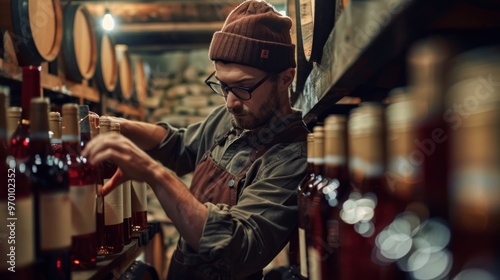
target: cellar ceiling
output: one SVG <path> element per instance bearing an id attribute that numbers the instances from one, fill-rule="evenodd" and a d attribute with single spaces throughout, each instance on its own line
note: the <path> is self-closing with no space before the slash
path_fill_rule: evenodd
<path id="1" fill-rule="evenodd" d="M 80 4 L 85 6 L 93 17 L 97 27 L 100 28 L 100 22 L 107 8 L 115 20 L 115 29 L 111 32 L 116 44 L 127 44 L 130 52 L 141 54 L 156 54 L 174 50 L 182 50 L 208 47 L 214 32 L 220 29 L 229 12 L 243 1 L 233 0 L 165 0 L 161 1 L 147 0 L 110 0 L 106 1 L 90 0 L 81 0 L 77 1 L 67 1 L 62 4 Z M 286 0 L 269 0 L 279 11 L 284 9 Z"/>

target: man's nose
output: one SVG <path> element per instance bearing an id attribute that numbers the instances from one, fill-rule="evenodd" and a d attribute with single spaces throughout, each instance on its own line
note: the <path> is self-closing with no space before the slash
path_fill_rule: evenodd
<path id="1" fill-rule="evenodd" d="M 241 101 L 234 93 L 230 92 L 228 92 L 228 94 L 226 98 L 226 107 L 231 110 L 238 107 L 242 106 L 242 102 Z"/>

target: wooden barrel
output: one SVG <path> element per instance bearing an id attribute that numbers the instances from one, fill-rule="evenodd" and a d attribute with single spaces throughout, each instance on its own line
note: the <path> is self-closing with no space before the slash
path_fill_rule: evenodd
<path id="1" fill-rule="evenodd" d="M 115 44 L 113 40 L 108 33 L 103 32 L 99 32 L 97 35 L 97 62 L 96 71 L 94 76 L 96 84 L 100 91 L 104 93 L 109 96 L 111 96 L 115 89 L 117 84 L 118 76 L 118 68 L 116 55 L 115 48 Z"/>
<path id="2" fill-rule="evenodd" d="M 20 65 L 40 65 L 42 62 L 55 60 L 61 48 L 62 38 L 62 9 L 58 0 L 0 0 L 0 29 L 5 29 L 11 32 L 15 44 L 18 48 L 17 57 Z"/>
<path id="3" fill-rule="evenodd" d="M 66 78 L 78 82 L 90 79 L 95 73 L 97 61 L 97 51 L 96 36 L 91 16 L 85 7 L 81 5 L 67 5 L 64 9 L 63 13 L 64 23 L 62 50 L 64 61 Z"/>
<path id="4" fill-rule="evenodd" d="M 336 1 L 310 0 L 296 0 L 296 6 L 299 10 L 298 22 L 300 23 L 302 42 L 306 59 L 312 62 L 316 62 L 320 63 L 322 55 L 323 47 L 327 40 L 329 35 L 333 28 L 335 22 L 336 8 Z"/>
<path id="5" fill-rule="evenodd" d="M 147 65 L 145 65 L 142 59 L 138 58 L 135 63 L 134 75 L 135 77 L 135 86 L 137 99 L 140 104 L 144 102 L 147 97 L 147 93 L 149 84 L 148 74 L 147 68 L 146 70 Z"/>
<path id="6" fill-rule="evenodd" d="M 118 78 L 117 85 L 115 89 L 115 97 L 116 97 L 123 102 L 131 101 L 134 93 L 134 77 L 132 69 L 132 66 L 126 44 L 124 45 L 120 44 L 115 46 L 118 66 Z"/>

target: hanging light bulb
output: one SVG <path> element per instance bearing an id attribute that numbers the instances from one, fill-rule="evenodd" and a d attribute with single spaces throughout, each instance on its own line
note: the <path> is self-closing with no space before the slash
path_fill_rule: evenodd
<path id="1" fill-rule="evenodd" d="M 108 8 L 106 8 L 105 13 L 102 20 L 101 24 L 103 29 L 107 31 L 110 31 L 114 29 L 115 23 L 113 18 Z"/>

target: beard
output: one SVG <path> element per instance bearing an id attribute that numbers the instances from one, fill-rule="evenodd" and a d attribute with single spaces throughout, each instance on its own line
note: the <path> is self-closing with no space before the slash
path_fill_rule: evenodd
<path id="1" fill-rule="evenodd" d="M 245 110 L 243 107 L 239 110 L 235 108 L 231 112 L 231 119 L 233 126 L 243 129 L 247 129 L 251 130 L 265 125 L 269 123 L 279 109 L 281 103 L 280 96 L 277 92 L 277 85 L 275 85 L 272 91 L 268 96 L 267 100 L 263 102 L 263 106 L 255 114 L 249 110 Z"/>

